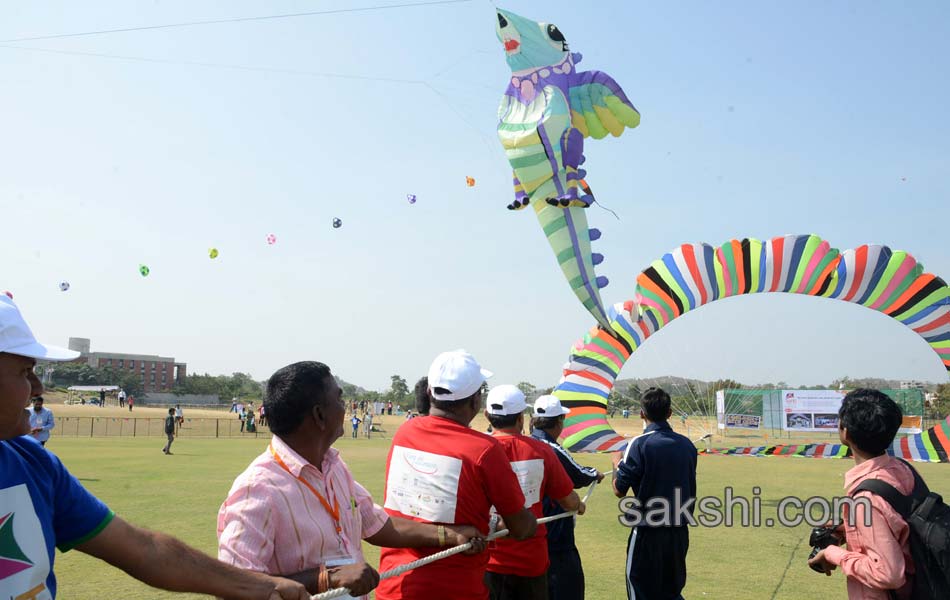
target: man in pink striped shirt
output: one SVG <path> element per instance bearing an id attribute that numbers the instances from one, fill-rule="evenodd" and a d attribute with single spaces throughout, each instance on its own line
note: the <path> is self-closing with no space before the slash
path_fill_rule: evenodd
<path id="1" fill-rule="evenodd" d="M 884 498 L 867 491 L 860 491 L 853 497 L 869 501 L 871 514 L 867 515 L 865 502 L 854 504 L 854 515 L 848 514 L 849 506 L 845 505 L 839 532 L 846 541 L 847 549 L 833 545 L 819 552 L 809 563 L 822 568 L 827 575 L 839 565 L 847 578 L 849 600 L 905 600 L 910 598 L 913 569 L 909 545 L 909 526 Z M 845 488 L 849 494 L 865 479 L 878 479 L 891 485 L 905 495 L 910 494 L 914 486 L 914 475 L 901 461 L 886 454 L 902 422 L 902 412 L 893 400 L 879 390 L 859 389 L 846 394 L 839 412 L 839 430 L 841 441 L 851 448 L 856 465 L 845 474 Z"/>
<path id="2" fill-rule="evenodd" d="M 278 370 L 268 381 L 264 403 L 273 437 L 268 447 L 235 481 L 218 514 L 219 559 L 233 565 L 270 574 L 278 574 L 303 583 L 311 594 L 346 586 L 354 596 L 363 597 L 379 583 L 379 574 L 364 561 L 361 540 L 383 547 L 438 547 L 474 542 L 473 554 L 485 549 L 481 534 L 475 527 L 427 524 L 389 516 L 354 478 L 332 444 L 343 435 L 343 421 L 346 413 L 342 392 L 326 364 L 301 361 Z"/>

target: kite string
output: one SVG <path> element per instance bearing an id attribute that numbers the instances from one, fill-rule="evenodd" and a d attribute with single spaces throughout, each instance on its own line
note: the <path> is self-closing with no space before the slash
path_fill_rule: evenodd
<path id="1" fill-rule="evenodd" d="M 421 2 L 346 8 L 271 15 L 266 15 L 186 22 L 88 31 L 60 34 L 15 38 L 0 40 L 0 43 L 6 43 L 54 39 L 139 31 L 165 29 L 196 26 L 280 19 L 311 16 L 396 9 L 424 6 L 454 4 L 470 2 L 473 0 L 432 0 Z"/>
<path id="2" fill-rule="evenodd" d="M 471 541 L 396 567 L 380 574 L 380 580 L 396 577 L 412 570 L 469 550 L 473 545 Z M 311 600 L 328 600 L 349 595 L 349 590 L 345 588 L 337 588 L 315 595 L 311 596 Z M 575 516 L 577 512 L 576 510 L 536 520 L 539 525 L 557 520 Z M 509 535 L 509 529 L 503 529 L 486 537 L 485 541 L 490 542 Z M 598 482 L 596 479 L 590 486 L 582 501 L 586 504 L 593 492 Z M 609 475 L 612 471 L 604 472 L 605 476 Z"/>

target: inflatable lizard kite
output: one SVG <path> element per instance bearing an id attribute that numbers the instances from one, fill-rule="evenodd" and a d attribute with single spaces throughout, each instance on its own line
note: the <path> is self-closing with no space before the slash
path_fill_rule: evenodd
<path id="1" fill-rule="evenodd" d="M 594 266 L 603 260 L 603 256 L 592 252 L 590 242 L 601 237 L 597 229 L 588 229 L 585 209 L 595 200 L 584 179 L 586 172 L 578 167 L 584 162 L 583 143 L 585 137 L 604 138 L 608 133 L 618 137 L 626 127 L 637 127 L 641 116 L 616 82 L 606 74 L 598 71 L 576 72 L 575 65 L 582 59 L 580 54 L 570 52 L 567 41 L 556 25 L 536 22 L 503 10 L 497 10 L 497 34 L 505 49 L 512 76 L 499 108 L 498 134 L 514 173 L 515 200 L 507 208 L 519 210 L 532 205 L 565 276 L 580 301 L 603 326 L 609 327 L 610 319 L 600 297 L 599 289 L 607 285 L 607 278 L 594 275 Z"/>

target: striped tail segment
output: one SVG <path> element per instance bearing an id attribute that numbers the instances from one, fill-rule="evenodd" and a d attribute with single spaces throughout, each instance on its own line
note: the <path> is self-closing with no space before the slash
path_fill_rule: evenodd
<path id="1" fill-rule="evenodd" d="M 897 438 L 888 450 L 888 454 L 911 461 L 924 462 L 938 462 L 943 463 L 950 462 L 950 422 L 950 418 L 921 433 Z"/>
<path id="2" fill-rule="evenodd" d="M 886 452 L 890 455 L 910 461 L 942 463 L 950 462 L 950 418 L 920 433 L 896 438 Z M 794 456 L 812 458 L 851 458 L 850 448 L 841 444 L 814 444 L 783 445 L 752 447 L 739 447 L 704 450 L 700 453 L 718 455 L 761 456 Z"/>
<path id="3" fill-rule="evenodd" d="M 851 454 L 850 449 L 842 444 L 817 443 L 817 444 L 782 445 L 768 446 L 738 447 L 703 450 L 699 452 L 703 454 L 763 457 L 775 456 L 784 457 L 825 458 L 849 458 Z"/>
<path id="4" fill-rule="evenodd" d="M 556 207 L 543 202 L 535 202 L 534 207 L 541 226 L 554 252 L 560 267 L 571 288 L 583 305 L 602 326 L 609 327 L 609 318 L 600 296 L 600 289 L 608 284 L 607 277 L 596 277 L 595 266 L 603 260 L 602 256 L 592 252 L 591 241 L 600 238 L 600 233 L 597 229 L 589 230 L 586 209 L 581 207 Z"/>
<path id="5" fill-rule="evenodd" d="M 880 245 L 865 245 L 841 252 L 816 235 L 789 235 L 762 241 L 751 238 L 730 240 L 718 247 L 703 243 L 683 244 L 652 263 L 637 278 L 634 300 L 603 309 L 598 295 L 584 295 L 585 284 L 575 288 L 575 292 L 601 324 L 574 345 L 554 394 L 573 411 L 565 421 L 564 443 L 571 451 L 612 451 L 624 448 L 627 440 L 613 431 L 606 419 L 607 399 L 616 379 L 630 355 L 652 335 L 680 315 L 709 303 L 730 296 L 773 292 L 792 293 L 846 301 L 882 312 L 916 331 L 930 346 L 950 371 L 950 289 L 943 280 L 928 272 L 908 253 Z M 539 218 L 558 257 L 591 256 L 588 246 L 581 246 L 578 254 L 570 254 L 563 240 L 565 225 L 546 220 L 539 211 Z M 570 281 L 580 280 L 561 264 Z M 920 441 L 930 457 L 926 440 Z"/>
<path id="6" fill-rule="evenodd" d="M 946 369 L 950 370 L 950 289 L 942 279 L 923 271 L 923 266 L 908 253 L 880 245 L 867 245 L 841 252 L 816 235 L 788 235 L 764 242 L 750 238 L 729 241 L 717 248 L 704 244 L 684 244 L 653 263 L 637 277 L 636 300 L 646 312 L 653 314 L 662 326 L 692 309 L 725 297 L 755 293 L 782 292 L 829 298 L 859 304 L 886 314 L 910 327 L 926 341 L 940 358 Z"/>

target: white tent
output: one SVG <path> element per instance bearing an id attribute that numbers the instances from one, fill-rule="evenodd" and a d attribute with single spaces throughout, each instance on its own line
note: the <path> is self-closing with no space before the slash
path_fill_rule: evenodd
<path id="1" fill-rule="evenodd" d="M 67 388 L 68 392 L 68 397 L 65 404 L 72 404 L 81 402 L 81 398 L 87 394 L 95 394 L 98 401 L 98 393 L 103 390 L 109 395 L 117 394 L 120 387 L 113 385 L 95 385 L 91 386 L 71 386 Z"/>

